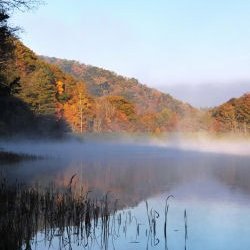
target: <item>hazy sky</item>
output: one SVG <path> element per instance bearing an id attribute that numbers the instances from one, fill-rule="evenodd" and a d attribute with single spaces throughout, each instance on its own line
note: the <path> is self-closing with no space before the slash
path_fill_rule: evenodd
<path id="1" fill-rule="evenodd" d="M 13 24 L 17 24 L 25 30 L 20 36 L 25 44 L 39 54 L 77 60 L 84 63 L 106 68 L 126 76 L 138 78 L 141 82 L 153 87 L 159 88 L 167 92 L 171 90 L 173 95 L 184 96 L 183 99 L 197 106 L 209 106 L 217 104 L 232 96 L 242 94 L 246 89 L 250 90 L 250 0 L 109 0 L 47 0 L 47 4 L 34 11 L 26 13 L 17 13 L 12 20 Z M 206 94 L 205 87 L 213 89 L 219 88 L 215 96 L 208 91 L 208 103 L 197 97 L 196 85 L 202 93 Z M 188 90 L 189 98 L 184 93 Z"/>

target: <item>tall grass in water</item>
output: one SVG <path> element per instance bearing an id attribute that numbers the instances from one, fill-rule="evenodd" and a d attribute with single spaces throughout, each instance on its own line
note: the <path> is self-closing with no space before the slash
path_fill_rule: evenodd
<path id="1" fill-rule="evenodd" d="M 89 193 L 82 194 L 76 193 L 72 185 L 74 176 L 72 176 L 67 187 L 63 190 L 59 190 L 52 184 L 45 188 L 40 188 L 38 185 L 31 187 L 17 183 L 10 186 L 3 178 L 0 182 L 0 249 L 10 250 L 17 249 L 35 249 L 43 236 L 46 249 L 56 242 L 58 249 L 72 249 L 72 245 L 79 245 L 83 248 L 92 249 L 108 249 L 111 242 L 114 250 L 114 240 L 118 239 L 123 232 L 126 239 L 127 230 L 132 230 L 131 226 L 135 226 L 135 238 L 129 243 L 139 243 L 142 238 L 138 236 L 146 235 L 148 248 L 150 243 L 153 248 L 161 242 L 157 235 L 162 233 L 161 229 L 157 226 L 160 216 L 159 212 L 149 207 L 148 202 L 146 202 L 148 225 L 141 224 L 131 213 L 131 211 L 117 213 L 117 202 L 112 202 L 108 192 L 102 199 L 90 198 Z M 167 231 L 167 219 L 169 206 L 168 201 L 171 196 L 166 199 L 164 233 L 166 247 Z M 184 215 L 185 225 L 185 250 L 187 241 L 187 214 L 185 209 Z M 145 229 L 145 233 L 139 232 Z"/>
<path id="2" fill-rule="evenodd" d="M 185 250 L 187 249 L 187 245 L 188 233 L 187 218 L 187 212 L 185 208 L 184 213 L 184 217 L 185 231 Z"/>
<path id="3" fill-rule="evenodd" d="M 0 235 L 1 239 L 0 244 L 0 249 L 31 249 L 33 243 L 35 244 L 37 232 L 42 232 L 45 237 L 45 241 L 51 244 L 53 237 L 58 237 L 60 249 L 66 248 L 71 249 L 72 239 L 73 234 L 74 240 L 86 247 L 90 244 L 94 237 L 91 233 L 91 229 L 94 233 L 94 228 L 101 224 L 102 226 L 102 240 L 103 248 L 107 249 L 107 239 L 109 232 L 109 221 L 111 214 L 116 213 L 116 205 L 112 205 L 108 200 L 108 194 L 101 200 L 94 199 L 90 199 L 87 194 L 80 196 L 71 191 L 71 186 L 63 190 L 58 191 L 52 184 L 45 189 L 41 189 L 37 186 L 33 187 L 29 187 L 25 185 L 16 184 L 10 186 L 4 178 L 0 184 Z"/>
<path id="4" fill-rule="evenodd" d="M 165 215 L 164 228 L 164 232 L 165 246 L 165 250 L 168 250 L 167 237 L 167 227 L 168 217 L 169 205 L 168 201 L 170 198 L 174 198 L 174 196 L 173 195 L 169 195 L 166 199 L 165 204 L 165 210 L 164 217 Z"/>
<path id="5" fill-rule="evenodd" d="M 157 233 L 156 232 L 157 224 L 157 220 L 160 216 L 160 214 L 155 210 L 151 208 L 149 211 L 149 208 L 147 200 L 146 202 L 146 207 L 148 220 L 148 224 L 149 230 L 147 231 L 148 235 L 148 240 L 151 239 L 151 246 L 157 246 L 159 243 L 160 242 L 159 238 L 156 237 Z M 148 245 L 147 248 L 148 250 Z"/>

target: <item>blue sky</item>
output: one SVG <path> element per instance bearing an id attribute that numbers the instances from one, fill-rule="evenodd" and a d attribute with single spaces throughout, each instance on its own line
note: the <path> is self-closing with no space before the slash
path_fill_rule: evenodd
<path id="1" fill-rule="evenodd" d="M 25 30 L 20 36 L 24 43 L 39 54 L 77 60 L 84 63 L 106 68 L 126 76 L 138 78 L 141 82 L 168 92 L 197 106 L 207 106 L 214 105 L 227 99 L 230 95 L 237 96 L 250 89 L 250 0 L 244 0 L 110 0 L 47 0 L 46 4 L 31 12 L 25 13 L 16 13 L 12 20 L 13 24 L 17 24 Z M 213 90 L 219 85 L 220 89 L 227 88 L 228 93 L 218 98 L 213 97 L 211 92 L 211 101 L 206 102 L 198 101 L 197 94 L 196 88 L 202 90 L 202 85 Z M 232 91 L 228 91 L 231 87 Z"/>

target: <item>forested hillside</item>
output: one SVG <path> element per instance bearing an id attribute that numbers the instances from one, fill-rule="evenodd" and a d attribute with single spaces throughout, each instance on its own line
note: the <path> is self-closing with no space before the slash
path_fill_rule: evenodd
<path id="1" fill-rule="evenodd" d="M 68 132 L 78 133 L 93 132 L 97 133 L 106 132 L 140 132 L 153 133 L 183 131 L 181 132 L 194 131 L 248 133 L 250 129 L 250 97 L 249 93 L 237 99 L 233 99 L 211 110 L 198 110 L 187 104 L 175 99 L 169 95 L 143 85 L 133 78 L 126 78 L 108 70 L 83 64 L 73 61 L 47 57 L 39 57 L 19 41 L 15 34 L 18 28 L 9 26 L 9 19 L 14 10 L 28 10 L 35 6 L 39 1 L 12 1 L 0 1 L 0 135 L 33 134 L 41 136 L 62 135 Z"/>
<path id="2" fill-rule="evenodd" d="M 1 70 L 0 99 L 1 104 L 0 131 L 1 135 L 7 134 L 28 133 L 43 135 L 60 135 L 66 132 L 82 133 L 87 132 L 147 132 L 152 133 L 181 131 L 240 132 L 249 132 L 249 93 L 238 99 L 234 99 L 212 110 L 197 110 L 189 105 L 175 99 L 169 95 L 147 87 L 136 80 L 123 77 L 109 71 L 95 67 L 83 65 L 73 61 L 46 58 L 46 62 L 16 39 L 13 40 L 13 54 Z"/>
<path id="3" fill-rule="evenodd" d="M 13 56 L 7 62 L 1 72 L 1 110 L 3 115 L 1 117 L 1 134 L 5 134 L 26 131 L 32 131 L 39 134 L 48 134 L 68 131 L 77 132 L 110 132 L 114 131 L 139 132 L 159 132 L 176 130 L 180 126 L 182 121 L 197 111 L 188 105 L 176 100 L 169 96 L 148 88 L 138 83 L 134 80 L 129 80 L 122 77 L 114 77 L 116 74 L 110 73 L 113 77 L 112 84 L 112 92 L 97 96 L 88 94 L 85 85 L 89 86 L 90 82 L 77 79 L 62 71 L 55 65 L 50 64 L 38 58 L 31 50 L 26 47 L 19 41 L 16 38 L 13 43 Z M 134 94 L 133 98 L 126 98 L 127 90 Z M 91 77 L 95 79 L 95 73 Z"/>
<path id="4" fill-rule="evenodd" d="M 227 102 L 215 108 L 211 111 L 211 114 L 214 120 L 214 127 L 216 131 L 224 132 L 245 133 L 250 132 L 250 93 L 245 94 L 239 98 L 233 98 L 231 99 Z"/>
<path id="5" fill-rule="evenodd" d="M 131 108 L 127 113 L 120 114 L 120 118 L 124 117 L 125 119 L 117 123 L 125 125 L 127 118 L 128 118 L 130 125 L 124 127 L 130 131 L 155 132 L 161 132 L 181 130 L 188 131 L 192 131 L 207 128 L 203 121 L 204 117 L 203 113 L 188 104 L 175 99 L 168 94 L 163 93 L 155 89 L 150 88 L 140 83 L 135 78 L 127 78 L 105 69 L 83 64 L 73 61 L 47 57 L 40 57 L 45 61 L 58 66 L 63 71 L 72 75 L 78 79 L 84 81 L 87 87 L 88 92 L 96 99 L 97 107 L 97 113 L 108 113 L 103 110 L 101 103 L 106 102 L 117 109 L 117 103 L 126 102 L 127 107 L 130 104 Z M 95 125 L 96 125 L 95 130 L 98 130 L 98 123 L 105 127 L 105 130 L 123 130 L 122 126 L 117 126 L 111 123 L 112 115 L 109 117 L 97 119 Z M 127 114 L 133 110 L 133 114 Z"/>
<path id="6" fill-rule="evenodd" d="M 88 129 L 88 118 L 91 119 L 91 107 L 92 99 L 87 95 L 84 83 L 76 80 L 72 77 L 64 73 L 56 67 L 42 61 L 29 49 L 16 39 L 14 39 L 13 44 L 14 48 L 12 57 L 10 57 L 5 65 L 5 68 L 1 70 L 1 83 L 0 87 L 1 101 L 0 134 L 14 134 L 20 132 L 27 132 L 37 134 L 47 134 L 47 135 L 63 133 L 67 131 L 84 131 Z M 77 106 L 81 101 L 81 107 Z M 78 112 L 78 108 L 81 108 L 81 112 Z M 78 117 L 82 114 L 82 118 Z"/>
<path id="7" fill-rule="evenodd" d="M 142 85 L 136 80 L 119 76 L 112 72 L 95 67 L 83 65 L 73 61 L 60 60 L 55 58 L 43 60 L 15 38 L 13 42 L 13 54 L 1 69 L 0 98 L 0 135 L 23 133 L 30 133 L 42 135 L 60 135 L 66 132 L 82 133 L 87 132 L 148 132 L 152 133 L 182 131 L 239 132 L 248 133 L 250 121 L 249 115 L 250 109 L 250 97 L 249 93 L 237 99 L 232 99 L 226 103 L 211 110 L 198 110 L 168 95 Z"/>
<path id="8" fill-rule="evenodd" d="M 57 65 L 46 62 L 40 58 L 33 52 L 16 39 L 13 40 L 13 56 L 7 60 L 5 67 L 1 72 L 2 81 L 1 82 L 1 108 L 2 112 L 0 129 L 1 134 L 5 134 L 25 131 L 34 131 L 34 133 L 45 134 L 71 132 L 81 133 L 86 132 L 159 132 L 182 130 L 187 131 L 200 129 L 200 122 L 197 122 L 200 112 L 189 105 L 175 99 L 168 95 L 147 87 L 139 83 L 134 79 L 128 79 L 108 71 L 94 67 L 87 66 L 88 72 L 84 78 L 77 76 L 69 70 L 63 72 Z"/>
<path id="9" fill-rule="evenodd" d="M 140 114 L 143 113 L 158 112 L 167 107 L 170 110 L 180 115 L 183 115 L 188 112 L 195 110 L 190 105 L 175 99 L 168 94 L 163 93 L 155 89 L 150 88 L 140 83 L 134 78 L 128 78 L 118 75 L 111 71 L 96 67 L 78 63 L 80 62 L 69 60 L 65 60 L 56 58 L 44 57 L 40 57 L 47 62 L 57 65 L 63 71 L 70 74 L 76 78 L 84 81 L 87 87 L 90 94 L 96 97 L 107 96 L 121 96 L 131 102 L 135 103 L 137 110 Z"/>

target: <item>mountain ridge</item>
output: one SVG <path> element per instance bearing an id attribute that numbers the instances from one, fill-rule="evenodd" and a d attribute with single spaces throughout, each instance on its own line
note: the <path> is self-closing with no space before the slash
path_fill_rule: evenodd
<path id="1" fill-rule="evenodd" d="M 228 132 L 232 131 L 245 133 L 250 130 L 250 119 L 248 113 L 242 110 L 250 110 L 250 103 L 248 100 L 249 93 L 246 93 L 237 98 L 232 98 L 231 99 L 217 106 L 206 109 L 196 109 L 189 104 L 172 97 L 171 95 L 149 87 L 144 84 L 142 84 L 136 79 L 121 76 L 112 71 L 94 66 L 81 63 L 75 60 L 71 60 L 47 57 L 42 56 L 43 59 L 48 62 L 56 65 L 63 71 L 72 75 L 78 79 L 84 81 L 86 84 L 90 93 L 96 97 L 101 96 L 106 96 L 114 94 L 121 95 L 131 101 L 136 103 L 140 114 L 156 112 L 160 112 L 166 107 L 180 115 L 181 119 L 178 125 L 180 130 L 204 130 L 222 132 Z M 229 119 L 228 116 L 226 109 L 231 100 L 236 100 L 237 105 L 237 110 L 234 110 Z M 136 98 L 141 97 L 134 93 L 139 90 L 134 87 L 132 95 L 130 89 L 134 86 L 140 87 L 149 95 L 145 97 L 145 93 L 139 93 L 143 96 L 138 100 L 132 97 L 137 96 Z M 121 81 L 127 88 L 120 90 L 114 89 L 114 84 L 118 85 Z M 234 121 L 238 125 L 229 125 L 227 121 L 230 119 Z M 110 91 L 110 85 L 112 85 L 112 81 L 114 82 L 112 87 Z M 115 82 L 113 78 L 118 78 Z M 240 119 L 239 116 L 238 111 L 241 115 Z M 153 98 L 153 102 L 149 99 Z M 162 98 L 162 102 L 158 101 Z M 155 130 L 159 129 L 155 126 Z M 154 101 L 156 104 L 154 107 Z"/>
<path id="2" fill-rule="evenodd" d="M 35 133 L 40 135 L 60 132 L 87 133 L 125 132 L 132 133 L 195 132 L 199 131 L 216 132 L 241 132 L 246 133 L 250 131 L 250 122 L 249 117 L 250 103 L 247 93 L 243 99 L 232 99 L 228 104 L 222 105 L 210 110 L 204 110 L 196 109 L 190 105 L 174 98 L 170 95 L 148 87 L 140 83 L 135 78 L 126 78 L 108 70 L 82 64 L 75 61 L 63 60 L 55 58 L 46 58 L 38 56 L 19 41 L 15 40 L 14 45 L 15 49 L 13 58 L 6 62 L 6 67 L 0 71 L 1 80 L 0 89 L 0 110 L 2 115 L 0 119 L 0 134 L 14 134 L 20 131 L 28 131 L 34 129 Z M 233 125 L 229 121 L 237 122 L 237 126 Z"/>
<path id="3" fill-rule="evenodd" d="M 162 92 L 155 88 L 150 87 L 145 84 L 140 83 L 137 79 L 123 76 L 118 74 L 113 71 L 99 67 L 82 63 L 75 60 L 60 59 L 60 58 L 44 56 L 39 57 L 49 63 L 57 65 L 61 70 L 71 75 L 80 80 L 84 81 L 87 87 L 90 94 L 96 97 L 111 95 L 121 95 L 130 101 L 134 101 L 135 102 L 139 95 L 135 95 L 136 90 L 137 92 L 145 97 L 145 92 L 148 92 L 149 96 L 149 99 L 156 99 L 160 97 L 164 103 L 173 101 L 176 104 L 172 104 L 172 109 L 177 108 L 173 105 L 182 105 L 187 107 L 185 108 L 197 109 L 193 107 L 188 103 L 177 99 L 167 93 Z M 144 102 L 139 111 L 151 111 L 155 112 L 160 111 L 164 104 L 158 103 L 157 107 L 146 108 L 148 104 Z M 115 85 L 119 85 L 124 85 L 119 87 L 121 88 L 115 89 Z M 129 89 L 134 87 L 133 91 Z"/>

